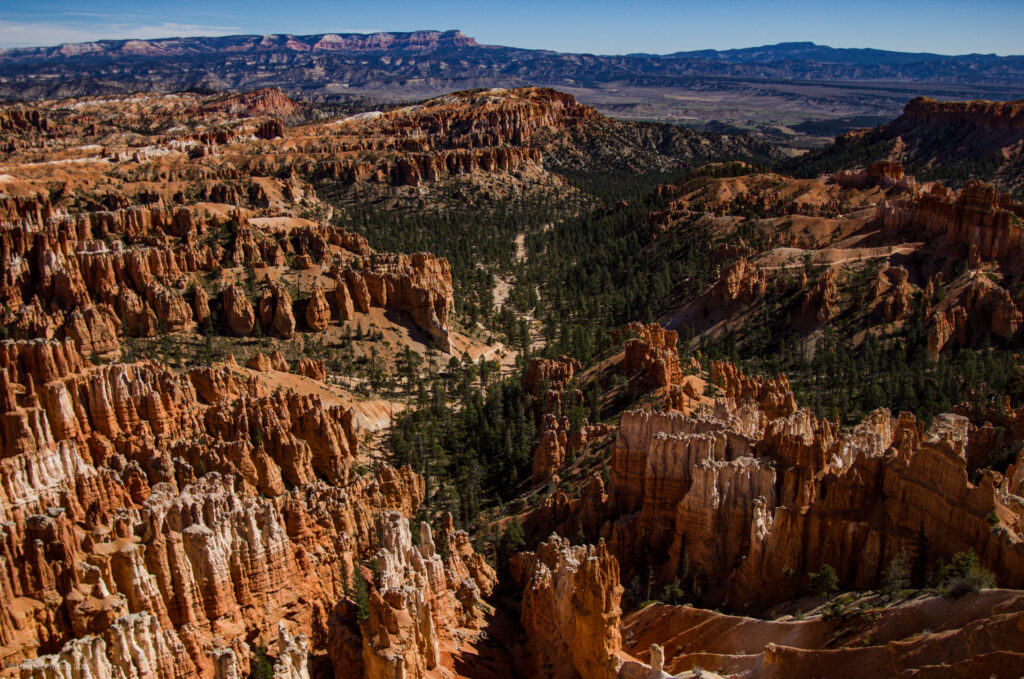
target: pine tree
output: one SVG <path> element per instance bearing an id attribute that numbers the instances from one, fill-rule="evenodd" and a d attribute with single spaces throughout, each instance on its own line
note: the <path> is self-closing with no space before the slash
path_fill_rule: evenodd
<path id="1" fill-rule="evenodd" d="M 369 588 L 359 568 L 356 568 L 352 582 L 352 588 L 353 598 L 357 607 L 357 620 L 362 621 L 367 619 L 369 615 Z"/>
<path id="2" fill-rule="evenodd" d="M 882 588 L 885 595 L 889 600 L 894 599 L 899 596 L 900 592 L 908 587 L 910 583 L 910 572 L 909 561 L 905 549 L 901 548 L 900 552 L 889 562 L 882 574 Z"/>
<path id="3" fill-rule="evenodd" d="M 834 568 L 829 564 L 824 564 L 819 572 L 812 572 L 809 577 L 811 590 L 814 594 L 827 598 L 831 598 L 832 594 L 838 590 L 838 575 Z"/>

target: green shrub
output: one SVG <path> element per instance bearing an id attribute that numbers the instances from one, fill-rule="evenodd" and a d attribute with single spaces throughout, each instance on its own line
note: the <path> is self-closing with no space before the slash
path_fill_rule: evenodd
<path id="1" fill-rule="evenodd" d="M 949 564 L 940 566 L 939 575 L 940 587 L 948 597 L 958 598 L 967 594 L 979 592 L 983 589 L 995 587 L 996 581 L 994 575 L 980 564 L 978 556 L 971 550 L 956 553 Z"/>
<path id="2" fill-rule="evenodd" d="M 362 621 L 368 618 L 369 612 L 369 589 L 366 582 L 358 567 L 354 569 L 352 586 L 353 598 L 357 606 L 357 620 Z"/>
<path id="3" fill-rule="evenodd" d="M 892 559 L 883 572 L 882 577 L 882 589 L 887 599 L 893 599 L 900 594 L 901 591 L 909 586 L 910 582 L 910 570 L 907 556 L 905 550 L 901 549 L 898 555 Z"/>
<path id="4" fill-rule="evenodd" d="M 249 679 L 273 679 L 274 674 L 273 669 L 273 661 L 268 657 L 266 645 L 258 645 L 252 649 L 253 653 L 250 665 Z"/>
<path id="5" fill-rule="evenodd" d="M 838 575 L 834 568 L 828 564 L 824 564 L 819 572 L 812 572 L 809 576 L 811 591 L 816 595 L 828 598 L 838 589 Z"/>

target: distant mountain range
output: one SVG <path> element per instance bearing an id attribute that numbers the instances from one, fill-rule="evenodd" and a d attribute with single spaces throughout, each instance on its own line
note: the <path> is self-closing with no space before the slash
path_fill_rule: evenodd
<path id="1" fill-rule="evenodd" d="M 688 59 L 718 60 L 731 63 L 742 63 L 813 62 L 821 64 L 832 64 L 869 66 L 878 65 L 907 65 L 934 62 L 956 61 L 960 63 L 997 64 L 1016 59 L 1019 67 L 1021 56 L 1002 57 L 992 54 L 972 54 L 955 56 L 930 53 L 918 53 L 891 51 L 868 48 L 835 48 L 810 42 L 787 42 L 757 47 L 723 50 L 683 51 L 665 55 L 637 54 L 630 56 Z"/>
<path id="2" fill-rule="evenodd" d="M 706 50 L 668 54 L 590 55 L 483 45 L 458 31 L 420 31 L 408 33 L 286 35 L 173 38 L 146 40 L 112 40 L 0 51 L 0 95 L 46 97 L 72 90 L 87 93 L 108 90 L 205 88 L 228 89 L 258 85 L 279 85 L 287 90 L 328 94 L 333 90 L 379 83 L 431 79 L 471 86 L 505 86 L 535 83 L 590 86 L 618 81 L 650 86 L 678 85 L 699 77 L 725 77 L 812 80 L 877 80 L 982 85 L 1019 85 L 1024 75 L 1024 56 L 969 55 L 951 56 L 866 49 L 840 49 L 803 42 L 722 51 Z M 139 68 L 125 68 L 126 62 Z"/>
<path id="3" fill-rule="evenodd" d="M 354 99 L 410 101 L 458 89 L 544 85 L 571 91 L 583 101 L 615 115 L 676 121 L 716 119 L 737 123 L 778 120 L 786 126 L 804 119 L 826 119 L 847 116 L 894 116 L 913 96 L 926 95 L 942 99 L 1011 99 L 1024 97 L 1024 56 L 914 54 L 870 49 L 840 49 L 803 42 L 722 51 L 706 50 L 670 54 L 591 55 L 484 45 L 458 31 L 419 31 L 403 33 L 236 36 L 103 41 L 0 51 L 0 99 L 27 100 L 145 91 L 240 91 L 276 85 L 291 95 L 317 101 Z M 678 97 L 679 92 L 715 93 L 708 106 L 685 107 L 694 97 Z M 720 107 L 720 92 L 744 99 Z M 751 99 L 758 100 L 747 117 L 744 108 Z"/>

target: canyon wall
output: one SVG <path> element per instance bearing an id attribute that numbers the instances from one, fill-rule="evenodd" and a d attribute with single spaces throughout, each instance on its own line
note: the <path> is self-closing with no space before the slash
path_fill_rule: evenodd
<path id="1" fill-rule="evenodd" d="M 715 364 L 713 374 L 722 391 L 710 413 L 688 416 L 678 412 L 625 412 L 612 455 L 608 505 L 612 518 L 600 529 L 611 551 L 630 564 L 629 555 L 642 551 L 659 561 L 660 579 L 671 580 L 686 561 L 689 572 L 702 571 L 713 599 L 755 607 L 785 600 L 806 575 L 828 564 L 836 568 L 843 587 L 876 588 L 883 569 L 902 550 L 922 569 L 957 552 L 973 549 L 1004 586 L 1020 587 L 1023 552 L 1016 536 L 1023 526 L 1021 510 L 1006 479 L 987 470 L 976 484 L 968 480 L 967 451 L 978 431 L 963 416 L 948 414 L 937 417 L 927 431 L 912 415 L 875 411 L 849 433 L 795 405 L 784 377 L 768 382 L 747 377 L 725 364 Z M 997 515 L 1006 530 L 994 530 L 990 518 Z"/>

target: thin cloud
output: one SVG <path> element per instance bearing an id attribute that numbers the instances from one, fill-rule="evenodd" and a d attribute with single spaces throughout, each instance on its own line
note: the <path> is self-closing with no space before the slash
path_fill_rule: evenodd
<path id="1" fill-rule="evenodd" d="M 235 26 L 211 26 L 207 25 L 167 22 L 156 24 L 137 24 L 117 23 L 100 26 L 88 25 L 37 23 L 27 22 L 13 22 L 0 20 L 0 48 L 51 46 L 65 43 L 90 42 L 98 40 L 147 39 L 194 36 L 220 36 L 242 33 L 242 28 Z"/>

